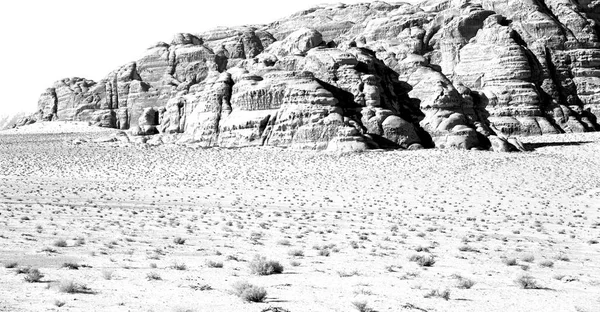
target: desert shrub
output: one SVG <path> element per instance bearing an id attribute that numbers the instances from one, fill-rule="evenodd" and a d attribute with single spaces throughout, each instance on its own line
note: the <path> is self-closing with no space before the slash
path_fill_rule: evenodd
<path id="1" fill-rule="evenodd" d="M 266 257 L 262 257 L 258 255 L 250 262 L 249 266 L 252 274 L 263 275 L 279 274 L 283 272 L 284 268 L 279 262 L 270 260 L 266 260 Z"/>
<path id="2" fill-rule="evenodd" d="M 208 291 L 214 289 L 208 284 L 200 284 L 196 285 L 191 285 L 190 288 L 191 288 L 198 291 Z"/>
<path id="3" fill-rule="evenodd" d="M 70 270 L 78 270 L 80 266 L 79 264 L 71 262 L 66 262 L 61 265 L 62 268 L 72 269 Z"/>
<path id="4" fill-rule="evenodd" d="M 525 289 L 539 289 L 541 288 L 534 278 L 532 276 L 528 275 L 522 275 L 515 280 L 515 282 L 520 288 Z"/>
<path id="5" fill-rule="evenodd" d="M 463 289 L 468 289 L 472 288 L 475 284 L 476 283 L 472 280 L 467 278 L 461 277 L 459 277 L 457 287 Z"/>
<path id="6" fill-rule="evenodd" d="M 181 245 L 185 244 L 186 240 L 186 239 L 179 237 L 175 237 L 173 240 L 173 242 L 177 245 Z"/>
<path id="7" fill-rule="evenodd" d="M 559 261 L 563 261 L 568 262 L 570 261 L 570 259 L 567 255 L 563 254 L 558 254 L 560 255 L 555 256 L 555 260 Z"/>
<path id="8" fill-rule="evenodd" d="M 206 262 L 206 263 L 209 268 L 223 268 L 224 265 L 223 262 L 219 261 L 214 261 L 210 260 Z"/>
<path id="9" fill-rule="evenodd" d="M 50 253 L 57 253 L 57 250 L 53 248 L 49 247 L 45 247 L 40 251 Z"/>
<path id="10" fill-rule="evenodd" d="M 463 245 L 459 246 L 458 250 L 462 252 L 476 252 L 477 250 L 472 247 L 465 244 L 466 245 Z"/>
<path id="11" fill-rule="evenodd" d="M 360 312 L 373 312 L 374 310 L 367 305 L 369 304 L 365 301 L 356 301 L 352 302 L 352 304 L 355 309 Z"/>
<path id="12" fill-rule="evenodd" d="M 29 271 L 24 278 L 25 281 L 31 283 L 36 283 L 41 281 L 41 279 L 45 276 L 37 269 L 31 269 Z"/>
<path id="13" fill-rule="evenodd" d="M 234 283 L 232 287 L 233 287 L 233 291 L 235 295 L 241 298 L 246 301 L 251 302 L 263 302 L 267 295 L 266 290 L 262 287 L 256 286 L 244 281 L 239 281 L 241 282 Z"/>
<path id="14" fill-rule="evenodd" d="M 291 242 L 290 241 L 286 239 L 281 239 L 283 240 L 280 240 L 276 243 L 279 245 L 286 246 L 290 246 L 291 244 Z"/>
<path id="15" fill-rule="evenodd" d="M 64 281 L 59 284 L 59 291 L 64 293 L 73 294 L 81 293 L 88 294 L 93 293 L 92 291 L 87 285 L 74 282 L 75 281 L 68 280 L 70 281 Z"/>
<path id="16" fill-rule="evenodd" d="M 415 251 L 420 252 L 429 252 L 429 248 L 419 245 L 414 248 Z"/>
<path id="17" fill-rule="evenodd" d="M 330 256 L 330 252 L 331 253 L 329 249 L 322 249 L 318 251 L 318 255 L 321 256 L 327 257 Z"/>
<path id="18" fill-rule="evenodd" d="M 171 269 L 180 270 L 186 270 L 187 268 L 186 264 L 182 263 L 174 262 L 170 267 Z"/>
<path id="19" fill-rule="evenodd" d="M 304 256 L 304 254 L 303 250 L 298 249 L 288 250 L 288 255 L 296 257 L 300 257 Z"/>
<path id="20" fill-rule="evenodd" d="M 424 255 L 416 254 L 409 257 L 409 261 L 414 262 L 416 262 L 419 266 L 426 267 L 430 267 L 434 265 L 436 261 L 433 255 Z"/>
<path id="21" fill-rule="evenodd" d="M 147 272 L 146 278 L 151 281 L 156 280 L 162 280 L 161 276 L 158 273 L 154 272 L 149 272 L 148 274 Z"/>
<path id="22" fill-rule="evenodd" d="M 502 260 L 503 263 L 508 266 L 516 266 L 517 264 L 517 259 L 515 258 L 506 258 Z"/>
<path id="23" fill-rule="evenodd" d="M 338 276 L 342 277 L 346 277 L 359 276 L 360 274 L 361 273 L 357 270 L 353 270 L 351 271 L 337 271 Z"/>
<path id="24" fill-rule="evenodd" d="M 228 255 L 227 257 L 226 255 L 226 260 L 229 261 L 234 261 L 239 262 L 243 260 L 238 256 L 236 255 Z"/>
<path id="25" fill-rule="evenodd" d="M 521 257 L 521 261 L 527 262 L 530 263 L 534 261 L 535 259 L 536 258 L 532 255 L 525 255 Z"/>
<path id="26" fill-rule="evenodd" d="M 18 266 L 18 262 L 14 261 L 9 261 L 11 262 L 6 262 L 2 265 L 6 268 L 9 269 L 16 268 Z"/>
<path id="27" fill-rule="evenodd" d="M 66 240 L 62 239 L 58 239 L 53 242 L 53 246 L 58 247 L 66 247 L 68 246 Z"/>
<path id="28" fill-rule="evenodd" d="M 541 261 L 539 264 L 540 267 L 544 267 L 551 268 L 554 266 L 554 262 L 549 260 L 543 260 L 545 261 Z"/>
<path id="29" fill-rule="evenodd" d="M 61 307 L 65 305 L 66 303 L 63 301 L 57 299 L 57 300 L 54 301 L 54 305 L 57 307 Z"/>
<path id="30" fill-rule="evenodd" d="M 450 296 L 450 292 L 448 289 L 442 290 L 436 289 L 438 290 L 432 290 L 428 292 L 424 295 L 425 298 L 429 298 L 436 297 L 441 298 L 445 300 L 449 300 Z"/>
<path id="31" fill-rule="evenodd" d="M 401 280 L 406 280 L 415 278 L 419 276 L 421 274 L 418 272 L 406 272 L 401 276 L 398 278 Z"/>

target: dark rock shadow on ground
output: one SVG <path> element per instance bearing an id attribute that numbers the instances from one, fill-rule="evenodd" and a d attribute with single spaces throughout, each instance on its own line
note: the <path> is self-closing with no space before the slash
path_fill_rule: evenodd
<path id="1" fill-rule="evenodd" d="M 586 144 L 593 143 L 592 141 L 579 141 L 575 142 L 549 142 L 527 143 L 523 143 L 524 147 L 528 150 L 533 150 L 539 148 L 545 147 L 560 146 L 578 146 Z"/>

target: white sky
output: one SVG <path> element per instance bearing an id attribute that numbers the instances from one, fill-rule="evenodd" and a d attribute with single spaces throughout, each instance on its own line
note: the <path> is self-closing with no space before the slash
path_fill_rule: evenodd
<path id="1" fill-rule="evenodd" d="M 83 77 L 97 81 L 119 66 L 139 58 L 146 49 L 157 41 L 170 42 L 175 33 L 184 32 L 194 33 L 220 26 L 230 26 L 268 23 L 319 3 L 330 3 L 339 1 L 315 0 L 280 1 L 274 0 L 225 0 L 221 1 L 191 0 L 105 0 L 93 1 L 71 0 L 13 0 L 0 3 L 0 59 L 2 63 L 0 78 L 0 114 L 19 111 L 33 112 L 36 108 L 39 95 L 56 81 L 66 77 Z M 368 0 L 341 0 L 345 3 L 371 2 Z"/>

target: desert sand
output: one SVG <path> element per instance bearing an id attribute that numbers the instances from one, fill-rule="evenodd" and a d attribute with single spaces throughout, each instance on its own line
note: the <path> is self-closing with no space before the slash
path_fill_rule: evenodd
<path id="1" fill-rule="evenodd" d="M 91 142 L 116 131 L 64 123 L 41 123 L 0 133 L 0 311 L 278 311 L 362 311 L 600 311 L 600 133 L 551 135 L 521 139 L 532 152 L 512 153 L 455 150 L 377 151 L 343 155 L 269 147 L 230 149 L 173 145 L 150 146 L 141 144 Z M 243 280 L 267 290 L 264 302 L 247 302 L 234 294 L 232 285 Z M 248 267 L 257 254 L 284 266 L 282 274 L 256 275 Z M 27 267 L 39 270 L 43 276 L 31 283 L 25 279 L 32 274 L 16 274 Z M 68 281 L 78 286 L 76 294 L 64 291 Z"/>

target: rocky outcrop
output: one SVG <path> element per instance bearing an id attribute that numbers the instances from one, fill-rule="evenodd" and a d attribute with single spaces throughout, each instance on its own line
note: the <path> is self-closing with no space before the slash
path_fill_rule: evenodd
<path id="1" fill-rule="evenodd" d="M 27 122 L 27 119 L 29 115 L 29 113 L 21 111 L 22 112 L 5 112 L 1 115 L 0 116 L 0 130 L 3 130 L 12 128 L 16 123 L 21 122 Z"/>
<path id="2" fill-rule="evenodd" d="M 152 141 L 177 141 L 209 146 L 237 147 L 258 145 L 289 146 L 296 148 L 347 151 L 371 148 L 399 148 L 416 149 L 426 147 L 470 149 L 519 150 L 518 136 L 600 130 L 600 54 L 599 27 L 600 7 L 589 1 L 537 0 L 431 0 L 417 4 L 376 2 L 351 5 L 340 4 L 317 6 L 267 25 L 220 28 L 196 34 L 176 34 L 170 43 L 160 42 L 152 45 L 140 59 L 120 67 L 98 82 L 79 78 L 60 80 L 40 96 L 37 113 L 22 123 L 38 120 L 83 120 L 99 126 L 126 129 L 137 135 L 163 134 L 164 138 Z"/>

